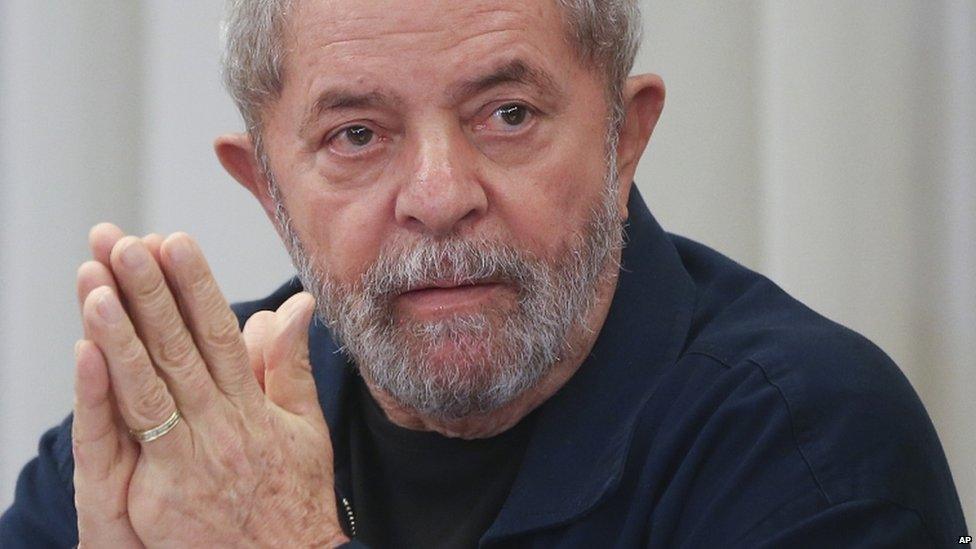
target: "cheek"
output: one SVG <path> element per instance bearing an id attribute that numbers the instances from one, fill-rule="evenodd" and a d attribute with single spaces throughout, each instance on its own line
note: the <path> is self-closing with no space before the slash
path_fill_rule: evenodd
<path id="1" fill-rule="evenodd" d="M 580 230 L 601 197 L 606 171 L 602 140 L 567 139 L 554 143 L 540 154 L 538 161 L 513 173 L 505 174 L 503 184 L 497 186 L 497 210 L 515 239 L 529 249 L 549 258 L 562 251 L 570 234 Z"/>
<path id="2" fill-rule="evenodd" d="M 386 233 L 385 229 L 392 214 L 388 210 L 388 201 L 385 197 L 373 196 L 374 192 L 363 192 L 356 195 L 344 192 L 323 192 L 303 196 L 296 208 L 300 213 L 293 214 L 293 220 L 306 248 L 318 258 L 318 265 L 327 267 L 330 274 L 342 282 L 353 282 L 358 280 L 362 274 L 377 258 Z"/>

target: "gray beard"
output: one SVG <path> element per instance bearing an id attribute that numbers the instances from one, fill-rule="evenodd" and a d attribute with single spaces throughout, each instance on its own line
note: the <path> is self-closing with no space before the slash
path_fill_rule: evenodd
<path id="1" fill-rule="evenodd" d="M 615 274 L 624 231 L 618 215 L 615 160 L 611 156 L 602 194 L 582 228 L 568 235 L 563 249 L 553 260 L 545 260 L 500 241 L 454 237 L 435 239 L 426 237 L 408 244 L 398 243 L 385 247 L 356 284 L 337 283 L 326 268 L 327 258 L 311 258 L 293 226 L 272 175 L 268 172 L 269 188 L 276 205 L 276 223 L 306 291 L 316 297 L 317 318 L 328 326 L 342 349 L 368 383 L 389 395 L 397 404 L 434 419 L 451 420 L 488 413 L 507 405 L 544 378 L 560 360 L 573 352 L 573 329 L 584 329 L 603 276 Z M 403 292 L 438 279 L 463 284 L 486 279 L 502 282 L 518 290 L 515 307 L 497 308 L 426 322 L 396 318 L 393 302 Z"/>

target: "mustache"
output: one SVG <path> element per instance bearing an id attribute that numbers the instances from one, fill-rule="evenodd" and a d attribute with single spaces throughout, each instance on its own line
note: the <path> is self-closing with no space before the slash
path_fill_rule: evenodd
<path id="1" fill-rule="evenodd" d="M 433 287 L 458 286 L 489 282 L 510 284 L 518 288 L 523 288 L 538 279 L 537 268 L 539 261 L 530 254 L 506 243 L 485 238 L 473 239 L 452 238 L 445 240 L 426 239 L 409 245 L 396 245 L 383 249 L 378 258 L 366 271 L 359 282 L 360 292 L 369 299 L 377 300 L 390 299 L 409 291 Z"/>

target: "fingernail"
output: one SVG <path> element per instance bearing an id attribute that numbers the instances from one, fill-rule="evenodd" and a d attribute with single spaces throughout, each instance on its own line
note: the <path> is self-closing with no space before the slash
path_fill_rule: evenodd
<path id="1" fill-rule="evenodd" d="M 77 340 L 74 346 L 74 355 L 76 360 L 79 358 L 81 349 L 83 342 L 83 340 Z"/>
<path id="2" fill-rule="evenodd" d="M 148 255 L 143 246 L 134 242 L 128 245 L 123 251 L 121 255 L 122 263 L 127 267 L 134 270 L 142 267 L 147 264 Z"/>
<path id="3" fill-rule="evenodd" d="M 172 261 L 177 264 L 184 263 L 190 256 L 191 252 L 190 245 L 185 236 L 180 238 L 172 239 L 167 247 L 167 253 Z"/>
<path id="4" fill-rule="evenodd" d="M 105 291 L 99 299 L 96 308 L 98 313 L 106 322 L 115 323 L 119 321 L 122 317 L 123 312 L 119 301 L 111 291 Z"/>

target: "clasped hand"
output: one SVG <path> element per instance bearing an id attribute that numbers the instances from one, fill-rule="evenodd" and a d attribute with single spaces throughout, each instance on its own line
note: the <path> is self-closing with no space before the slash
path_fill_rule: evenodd
<path id="1" fill-rule="evenodd" d="M 78 270 L 78 292 L 86 338 L 76 345 L 76 398 L 73 423 L 74 485 L 81 547 L 233 547 L 262 546 L 315 547 L 338 545 L 346 540 L 338 524 L 333 487 L 333 461 L 328 429 L 319 405 L 308 357 L 307 329 L 315 303 L 306 292 L 295 295 L 274 312 L 261 312 L 250 318 L 242 334 L 197 245 L 186 235 L 131 237 L 108 223 L 93 228 L 90 241 L 94 258 Z M 168 433 L 151 442 L 137 443 L 128 433 L 159 427 L 178 409 L 183 419 Z"/>

